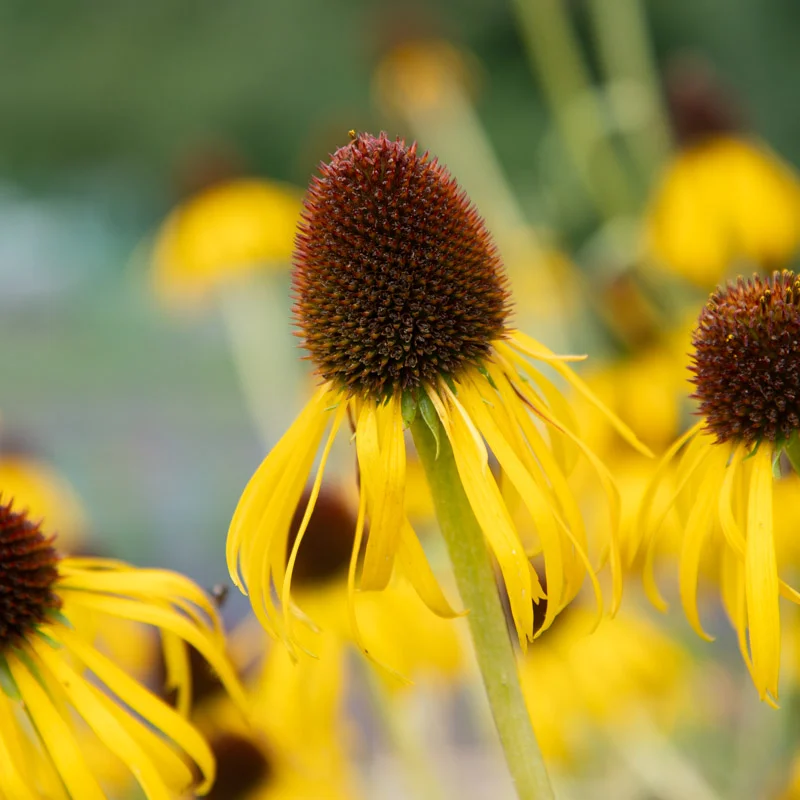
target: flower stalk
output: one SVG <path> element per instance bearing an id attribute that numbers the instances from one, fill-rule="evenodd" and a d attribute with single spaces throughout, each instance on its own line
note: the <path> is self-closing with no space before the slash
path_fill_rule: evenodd
<path id="1" fill-rule="evenodd" d="M 520 685 L 515 655 L 482 531 L 473 513 L 459 477 L 451 445 L 447 436 L 438 436 L 438 443 L 420 414 L 411 427 L 415 445 L 429 482 L 440 527 L 447 546 L 462 601 L 469 610 L 468 620 L 476 656 L 507 763 L 520 800 L 552 800 L 554 795 L 539 746 L 534 734 Z"/>

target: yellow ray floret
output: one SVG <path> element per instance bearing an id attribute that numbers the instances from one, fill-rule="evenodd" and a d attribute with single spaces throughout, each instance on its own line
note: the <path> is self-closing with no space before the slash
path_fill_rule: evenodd
<path id="1" fill-rule="evenodd" d="M 555 355 L 538 342 L 511 330 L 506 339 L 495 341 L 485 362 L 416 392 L 413 403 L 436 436 L 447 435 L 467 497 L 501 570 L 521 647 L 534 638 L 533 605 L 546 595 L 530 558 L 535 551 L 542 554 L 548 602 L 543 631 L 577 594 L 588 575 L 596 596 L 599 615 L 602 603 L 595 563 L 610 562 L 613 581 L 611 610 L 618 608 L 622 587 L 618 531 L 620 519 L 618 490 L 607 470 L 581 440 L 574 415 L 555 384 L 535 367 L 536 361 L 552 369 L 597 405 L 621 434 L 638 450 L 648 452 L 632 432 L 608 411 L 566 364 L 581 357 Z M 359 474 L 360 504 L 349 574 L 351 622 L 358 642 L 357 592 L 384 590 L 396 569 L 402 571 L 428 608 L 444 618 L 457 615 L 441 590 L 405 512 L 407 398 L 398 392 L 381 399 L 326 383 L 319 387 L 300 415 L 257 470 L 242 495 L 231 524 L 227 544 L 228 567 L 236 584 L 249 594 L 258 620 L 273 636 L 283 639 L 293 653 L 300 646 L 293 629 L 296 619 L 312 629 L 316 625 L 294 604 L 291 587 L 293 569 L 319 490 L 331 446 L 347 414 L 352 427 Z M 609 498 L 609 521 L 587 529 L 568 477 L 577 458 L 589 460 Z M 321 447 L 323 452 L 298 534 L 287 552 L 290 523 Z M 507 490 L 520 497 L 520 509 L 534 530 L 534 544 L 522 540 L 514 512 L 507 503 Z M 501 466 L 499 480 L 490 467 L 489 451 Z"/>

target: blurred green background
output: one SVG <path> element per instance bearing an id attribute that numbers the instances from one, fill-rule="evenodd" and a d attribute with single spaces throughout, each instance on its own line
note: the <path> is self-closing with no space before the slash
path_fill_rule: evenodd
<path id="1" fill-rule="evenodd" d="M 227 578 L 222 557 L 226 527 L 242 486 L 263 453 L 241 399 L 220 321 L 213 311 L 187 320 L 170 316 L 151 296 L 147 280 L 147 239 L 185 191 L 187 172 L 196 153 L 219 146 L 247 172 L 305 185 L 317 162 L 346 140 L 348 128 L 406 134 L 400 123 L 383 115 L 370 92 L 375 68 L 386 50 L 409 37 L 441 37 L 473 52 L 480 69 L 475 105 L 509 180 L 522 199 L 537 197 L 544 147 L 552 127 L 527 60 L 512 6 L 495 0 L 420 3 L 235 0 L 223 3 L 204 0 L 117 2 L 4 0 L 0 5 L 0 405 L 6 426 L 25 433 L 70 478 L 87 504 L 93 531 L 108 550 L 136 561 L 178 567 L 208 584 Z M 687 49 L 704 54 L 735 93 L 752 128 L 793 164 L 800 162 L 800 109 L 795 98 L 800 64 L 800 7 L 795 0 L 661 0 L 646 4 L 657 61 Z M 593 38 L 583 1 L 567 2 L 588 52 Z M 533 201 L 525 209 L 534 221 L 552 225 Z M 294 369 L 290 352 L 281 368 Z M 581 245 L 578 231 L 567 245 Z"/>

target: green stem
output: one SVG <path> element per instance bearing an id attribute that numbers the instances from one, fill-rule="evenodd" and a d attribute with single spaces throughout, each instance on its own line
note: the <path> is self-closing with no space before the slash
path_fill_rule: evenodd
<path id="1" fill-rule="evenodd" d="M 637 161 L 647 186 L 666 159 L 671 146 L 671 136 L 657 69 L 648 33 L 646 17 L 640 0 L 590 0 L 589 5 L 600 57 L 607 81 L 622 87 L 625 83 L 641 88 L 647 107 L 642 110 L 647 116 L 642 126 L 625 129 L 631 153 Z M 618 120 L 628 116 L 624 108 L 615 108 Z"/>
<path id="2" fill-rule="evenodd" d="M 419 414 L 412 426 L 413 438 L 431 490 L 438 519 L 449 553 L 462 602 L 469 610 L 468 620 L 477 659 L 508 766 L 520 800 L 552 800 L 554 796 L 539 746 L 534 734 L 520 684 L 516 659 L 482 531 L 473 513 L 458 474 L 451 446 L 446 436 L 439 436 L 437 457 L 437 442 Z"/>
<path id="3" fill-rule="evenodd" d="M 544 94 L 579 175 L 598 212 L 608 220 L 618 215 L 632 213 L 636 208 L 636 199 L 627 173 L 608 137 L 601 100 L 594 89 L 588 69 L 568 17 L 568 4 L 561 0 L 514 0 L 524 41 L 533 67 L 540 80 Z"/>

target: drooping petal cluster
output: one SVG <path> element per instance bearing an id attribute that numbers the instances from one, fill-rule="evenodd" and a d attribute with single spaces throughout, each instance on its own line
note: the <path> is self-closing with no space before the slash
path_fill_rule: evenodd
<path id="1" fill-rule="evenodd" d="M 604 540 L 595 548 L 610 560 L 613 577 L 612 609 L 618 605 L 622 586 L 618 543 L 619 505 L 616 489 L 606 469 L 581 441 L 573 415 L 556 385 L 539 370 L 542 364 L 597 401 L 565 363 L 578 357 L 561 357 L 507 325 L 508 296 L 499 256 L 481 218 L 444 168 L 399 140 L 361 135 L 337 152 L 309 188 L 295 255 L 296 314 L 301 334 L 323 382 L 290 429 L 262 463 L 244 491 L 231 524 L 227 547 L 228 565 L 235 583 L 249 594 L 257 616 L 267 630 L 296 648 L 295 624 L 308 622 L 291 597 L 292 576 L 336 435 L 347 422 L 354 436 L 360 486 L 360 499 L 349 570 L 350 618 L 359 642 L 355 592 L 385 590 L 396 568 L 404 573 L 427 605 L 441 617 L 455 614 L 440 589 L 405 511 L 406 441 L 404 430 L 418 414 L 437 436 L 446 436 L 453 448 L 459 477 L 503 575 L 520 644 L 524 647 L 534 635 L 532 604 L 545 595 L 530 558 L 542 555 L 549 599 L 545 628 L 577 593 L 587 575 L 601 600 L 587 528 L 567 479 L 578 456 L 585 455 L 608 493 L 610 514 Z M 321 448 L 320 456 L 303 521 L 287 552 L 291 520 Z M 612 417 L 612 423 L 633 444 L 644 449 L 624 425 Z M 488 467 L 490 449 L 502 468 L 499 481 Z M 530 533 L 522 536 L 517 518 L 522 518 Z"/>
<path id="2" fill-rule="evenodd" d="M 0 611 L 0 794 L 22 800 L 50 796 L 48 786 L 61 783 L 71 797 L 103 800 L 106 795 L 98 777 L 98 767 L 87 758 L 84 740 L 93 736 L 131 772 L 148 798 L 173 798 L 188 790 L 206 791 L 214 781 L 215 761 L 206 741 L 186 719 L 190 695 L 186 645 L 191 645 L 208 661 L 242 709 L 246 706 L 238 681 L 224 654 L 223 633 L 215 610 L 201 590 L 185 577 L 162 570 L 139 570 L 115 561 L 71 557 L 58 561 L 52 542 L 23 514 L 0 505 L 0 572 L 3 590 Z M 168 684 L 178 692 L 177 710 L 149 691 L 93 643 L 97 632 L 117 619 L 155 627 L 163 637 Z"/>
<path id="3" fill-rule="evenodd" d="M 676 510 L 684 527 L 680 560 L 680 594 L 688 619 L 698 634 L 708 639 L 697 610 L 697 585 L 701 562 L 707 553 L 715 553 L 723 602 L 739 638 L 740 648 L 762 700 L 777 701 L 780 656 L 780 596 L 800 603 L 800 595 L 780 577 L 775 543 L 773 470 L 778 459 L 796 440 L 800 418 L 800 397 L 796 388 L 800 367 L 794 342 L 800 322 L 799 291 L 795 274 L 786 272 L 735 283 L 714 293 L 703 310 L 693 339 L 695 350 L 691 368 L 703 419 L 675 442 L 662 459 L 643 497 L 635 529 L 647 554 L 645 585 L 657 606 L 666 606 L 653 579 L 653 563 L 666 516 Z M 653 502 L 664 480 L 671 486 L 671 502 L 664 504 Z"/>

